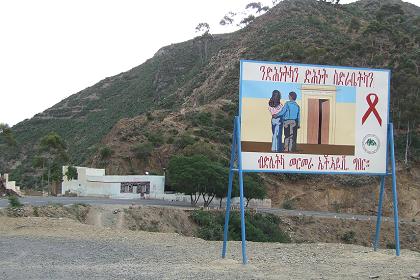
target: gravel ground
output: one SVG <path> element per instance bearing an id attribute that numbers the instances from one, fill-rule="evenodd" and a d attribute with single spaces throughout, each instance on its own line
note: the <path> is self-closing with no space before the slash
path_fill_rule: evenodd
<path id="1" fill-rule="evenodd" d="M 404 250 L 399 258 L 394 256 L 394 250 L 381 250 L 375 253 L 369 248 L 354 245 L 332 244 L 311 244 L 247 243 L 248 249 L 249 265 L 241 265 L 240 242 L 229 242 L 228 259 L 220 259 L 221 242 L 211 242 L 191 237 L 187 237 L 176 234 L 143 232 L 102 228 L 83 224 L 67 219 L 37 218 L 12 218 L 0 217 L 0 279 L 369 279 L 375 275 L 381 279 L 409 279 L 410 275 L 420 269 L 420 253 Z"/>

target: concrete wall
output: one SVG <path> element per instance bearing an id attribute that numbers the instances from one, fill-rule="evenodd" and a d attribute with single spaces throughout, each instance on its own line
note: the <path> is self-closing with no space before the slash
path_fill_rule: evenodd
<path id="1" fill-rule="evenodd" d="M 14 181 L 9 181 L 9 175 L 7 174 L 3 174 L 3 177 L 5 181 L 5 185 L 6 189 L 8 189 L 12 190 L 18 194 L 21 195 L 20 187 L 18 186 L 16 186 L 16 182 Z M 1 173 L 0 176 L 1 178 Z"/>
<path id="2" fill-rule="evenodd" d="M 189 203 L 191 201 L 189 195 L 185 195 L 180 193 L 167 194 L 167 193 L 160 197 L 158 198 L 170 201 L 177 201 Z M 261 208 L 271 208 L 271 199 L 251 199 L 248 206 L 250 208 L 260 207 Z M 231 201 L 232 206 L 235 207 L 239 208 L 240 202 L 240 198 L 238 197 L 234 197 Z M 219 207 L 220 203 L 219 199 L 215 197 L 210 205 L 210 207 Z M 197 205 L 203 205 L 204 202 L 201 196 L 198 201 Z M 226 203 L 226 198 L 224 198 L 222 202 L 222 207 L 224 207 Z M 244 202 L 246 205 L 246 200 Z"/>

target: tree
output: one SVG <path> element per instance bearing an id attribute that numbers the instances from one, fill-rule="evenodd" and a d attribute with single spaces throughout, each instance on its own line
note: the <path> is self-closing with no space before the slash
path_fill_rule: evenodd
<path id="1" fill-rule="evenodd" d="M 66 151 L 67 147 L 63 139 L 55 132 L 51 132 L 42 138 L 39 143 L 38 155 L 34 158 L 33 164 L 35 167 L 42 168 L 43 173 L 42 176 L 42 185 L 45 171 L 46 172 L 47 178 L 47 183 L 49 191 L 52 190 L 51 186 L 51 182 L 60 182 L 62 179 L 62 166 L 67 163 L 69 159 Z"/>
<path id="2" fill-rule="evenodd" d="M 186 146 L 182 151 L 185 156 L 203 155 L 209 159 L 213 161 L 219 161 L 221 157 L 217 150 L 216 146 L 212 144 L 199 141 L 191 145 Z"/>
<path id="3" fill-rule="evenodd" d="M 4 139 L 7 145 L 12 146 L 16 146 L 17 142 L 16 141 L 13 133 L 11 129 L 8 124 L 2 123 L 0 123 L 0 138 Z"/>
<path id="4" fill-rule="evenodd" d="M 255 18 L 255 16 L 253 15 L 249 15 L 249 16 L 245 18 L 240 21 L 240 25 L 246 26 L 247 25 L 252 22 Z"/>
<path id="5" fill-rule="evenodd" d="M 208 23 L 204 22 L 202 22 L 197 25 L 195 29 L 197 33 L 201 33 L 201 35 L 209 34 L 210 29 L 210 25 Z"/>
<path id="6" fill-rule="evenodd" d="M 233 12 L 229 12 L 220 20 L 219 24 L 223 26 L 233 24 L 234 20 L 234 18 L 236 15 L 237 14 Z"/>
<path id="7" fill-rule="evenodd" d="M 262 6 L 261 2 L 252 2 L 248 4 L 247 4 L 245 8 L 246 9 L 255 9 L 257 13 L 265 12 L 269 10 L 269 7 L 267 6 Z"/>
<path id="8" fill-rule="evenodd" d="M 319 0 L 319 2 L 322 2 L 330 4 L 334 4 L 334 2 L 337 6 L 340 2 L 340 0 Z"/>
<path id="9" fill-rule="evenodd" d="M 208 55 L 208 46 L 209 42 L 213 40 L 213 36 L 210 33 L 210 26 L 208 23 L 202 22 L 197 25 L 195 29 L 199 34 L 201 35 L 196 38 L 195 39 L 195 43 L 197 43 L 200 52 L 201 60 L 203 63 L 207 61 Z"/>
<path id="10" fill-rule="evenodd" d="M 404 11 L 402 9 L 401 5 L 397 4 L 386 4 L 382 6 L 376 14 L 376 17 L 378 21 L 382 21 L 386 20 L 391 21 L 400 20 L 400 16 L 404 15 Z"/>
<path id="11" fill-rule="evenodd" d="M 215 197 L 218 199 L 219 199 L 219 208 L 223 208 L 222 207 L 223 198 L 227 197 L 228 193 L 228 178 L 226 179 L 225 185 L 218 189 L 217 189 Z M 238 197 L 239 195 L 239 185 L 237 179 L 237 175 L 236 177 L 234 173 L 232 185 L 232 192 L 231 197 Z M 225 175 L 228 176 L 229 169 L 226 169 L 227 174 Z"/>
<path id="12" fill-rule="evenodd" d="M 208 206 L 216 196 L 222 199 L 227 196 L 228 178 L 228 169 L 220 165 L 219 163 L 214 162 L 209 166 L 208 175 L 208 184 L 205 190 L 206 195 L 207 194 L 208 198 L 206 201 L 204 193 L 203 196 L 205 202 L 205 206 Z"/>
<path id="13" fill-rule="evenodd" d="M 227 169 L 223 167 L 218 163 L 213 161 L 202 155 L 195 155 L 193 156 L 174 156 L 170 159 L 168 169 L 168 178 L 175 191 L 190 195 L 191 203 L 192 205 L 196 205 L 200 197 L 202 197 L 204 201 L 204 206 L 208 206 L 212 201 L 216 195 L 216 194 L 221 192 L 220 188 L 226 188 L 227 184 Z"/>
<path id="14" fill-rule="evenodd" d="M 67 178 L 67 180 L 76 180 L 78 179 L 78 175 L 77 168 L 73 166 L 69 165 L 71 166 L 68 166 L 67 171 L 65 174 Z"/>
<path id="15" fill-rule="evenodd" d="M 361 24 L 359 19 L 355 17 L 353 17 L 350 22 L 348 29 L 349 32 L 356 31 L 354 32 L 358 32 L 360 28 Z"/>
<path id="16" fill-rule="evenodd" d="M 248 174 L 244 175 L 244 196 L 247 200 L 246 205 L 247 208 L 251 199 L 263 199 L 266 197 L 267 193 L 266 187 L 259 177 L 255 175 L 251 175 Z"/>

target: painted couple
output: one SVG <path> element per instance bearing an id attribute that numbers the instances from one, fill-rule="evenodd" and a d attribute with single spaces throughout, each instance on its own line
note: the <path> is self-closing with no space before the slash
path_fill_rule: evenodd
<path id="1" fill-rule="evenodd" d="M 300 126 L 300 107 L 296 102 L 297 94 L 293 91 L 289 93 L 289 101 L 286 102 L 284 106 L 280 103 L 281 98 L 281 94 L 278 90 L 274 90 L 268 104 L 269 105 L 268 109 L 272 117 L 271 121 L 272 127 L 272 146 L 271 148 L 272 152 L 296 152 L 297 130 Z M 282 141 L 283 129 L 284 127 L 284 148 Z"/>

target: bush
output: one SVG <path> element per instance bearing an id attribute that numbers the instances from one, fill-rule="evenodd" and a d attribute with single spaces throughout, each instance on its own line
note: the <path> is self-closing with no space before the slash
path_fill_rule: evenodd
<path id="1" fill-rule="evenodd" d="M 155 119 L 154 118 L 151 113 L 152 112 L 146 112 L 146 114 L 147 120 L 151 121 Z"/>
<path id="2" fill-rule="evenodd" d="M 206 240 L 222 240 L 223 236 L 223 227 L 221 221 L 217 221 L 217 219 L 220 219 L 220 214 L 218 217 L 213 213 L 206 211 L 201 210 L 197 210 L 192 212 L 191 217 L 194 222 L 199 226 L 198 232 L 198 236 Z"/>
<path id="3" fill-rule="evenodd" d="M 39 214 L 38 207 L 34 206 L 33 209 L 33 216 L 35 217 L 39 217 Z"/>
<path id="4" fill-rule="evenodd" d="M 282 205 L 283 208 L 289 210 L 295 209 L 294 208 L 294 201 L 290 199 L 287 199 L 286 201 L 285 199 Z"/>
<path id="5" fill-rule="evenodd" d="M 245 215 L 246 231 L 246 238 L 248 241 L 263 242 L 275 242 L 288 243 L 291 241 L 289 236 L 279 228 L 280 219 L 276 216 L 269 214 L 258 214 L 252 215 L 247 211 Z M 199 226 L 198 237 L 208 240 L 223 240 L 223 230 L 225 217 L 224 212 L 212 212 L 200 210 L 192 211 L 191 217 L 194 222 Z M 231 212 L 230 216 L 229 235 L 229 240 L 241 240 L 241 225 L 239 212 Z"/>
<path id="6" fill-rule="evenodd" d="M 178 149 L 182 149 L 186 147 L 187 146 L 192 145 L 195 141 L 195 139 L 190 135 L 185 134 L 175 140 L 175 145 Z"/>
<path id="7" fill-rule="evenodd" d="M 213 161 L 218 161 L 221 157 L 218 153 L 215 146 L 211 144 L 207 143 L 197 142 L 192 145 L 187 146 L 183 151 L 183 154 L 186 156 L 203 155 Z"/>
<path id="8" fill-rule="evenodd" d="M 153 147 L 151 143 L 140 143 L 133 148 L 133 151 L 137 159 L 141 160 L 145 160 L 150 156 L 153 149 Z"/>
<path id="9" fill-rule="evenodd" d="M 355 242 L 355 232 L 351 230 L 352 231 L 349 231 L 345 232 L 343 236 L 341 238 L 342 241 L 347 244 L 351 244 Z"/>
<path id="10" fill-rule="evenodd" d="M 110 147 L 102 147 L 100 150 L 100 156 L 102 160 L 107 159 L 111 156 L 113 152 L 112 151 Z"/>
<path id="11" fill-rule="evenodd" d="M 23 206 L 19 200 L 17 196 L 10 196 L 8 197 L 9 203 L 9 207 L 14 208 L 19 208 Z"/>
<path id="12" fill-rule="evenodd" d="M 386 246 L 387 249 L 396 249 L 396 247 L 395 243 L 387 243 Z"/>
<path id="13" fill-rule="evenodd" d="M 162 145 L 164 142 L 163 135 L 155 133 L 149 133 L 147 137 L 149 141 L 150 142 L 155 146 L 157 147 Z"/>

